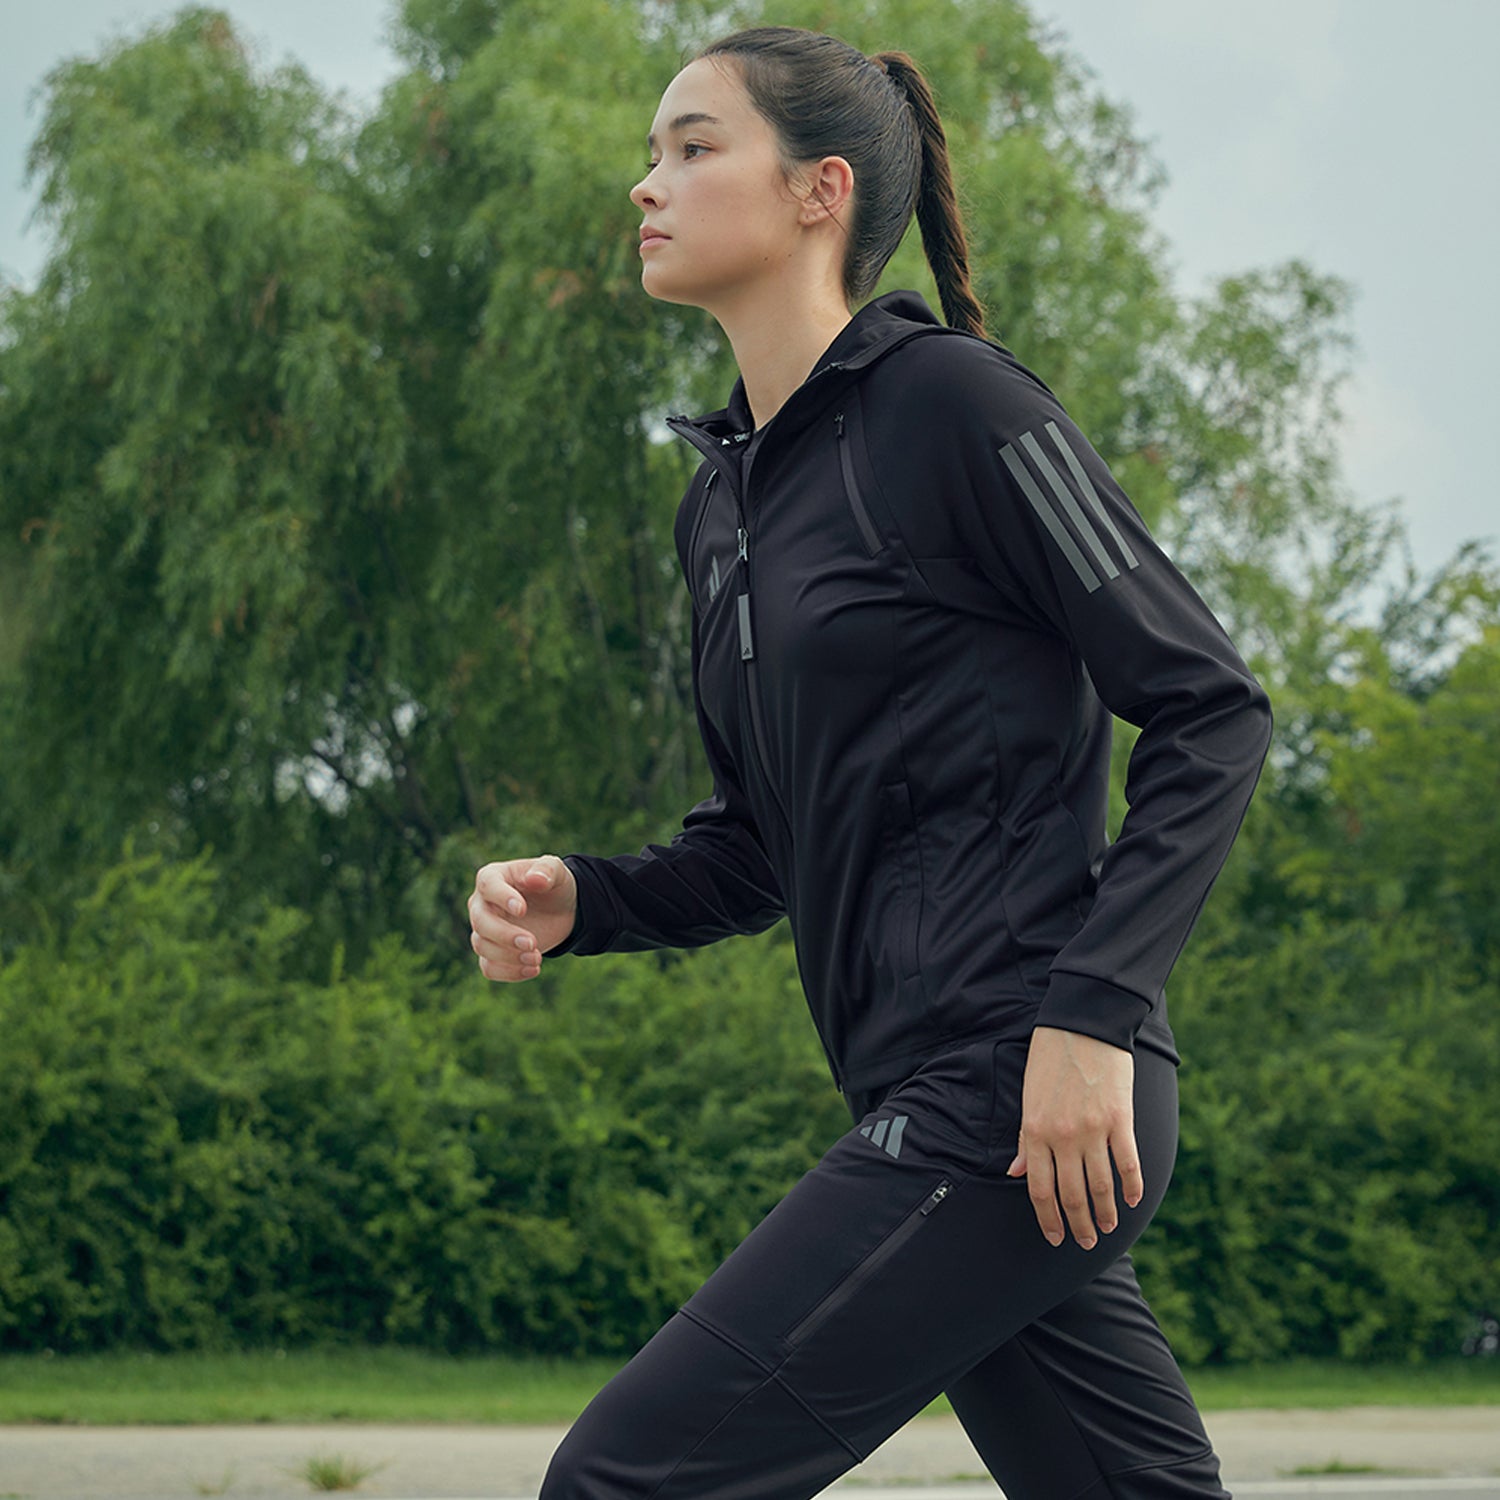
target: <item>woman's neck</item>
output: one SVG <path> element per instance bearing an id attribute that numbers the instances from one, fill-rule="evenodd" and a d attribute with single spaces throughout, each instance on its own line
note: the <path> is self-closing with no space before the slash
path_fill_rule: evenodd
<path id="1" fill-rule="evenodd" d="M 782 285 L 773 296 L 760 295 L 732 308 L 713 312 L 729 339 L 743 382 L 755 425 L 758 429 L 771 420 L 794 391 L 809 377 L 818 359 L 852 318 L 841 291 L 808 289 L 801 296 Z"/>

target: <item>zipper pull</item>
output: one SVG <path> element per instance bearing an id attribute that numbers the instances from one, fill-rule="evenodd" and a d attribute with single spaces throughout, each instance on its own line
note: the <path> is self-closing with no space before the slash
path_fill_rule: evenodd
<path id="1" fill-rule="evenodd" d="M 836 416 L 835 420 L 837 435 L 841 441 L 844 437 L 844 429 L 845 417 L 843 412 L 839 412 Z"/>
<path id="2" fill-rule="evenodd" d="M 740 562 L 748 563 L 748 531 L 743 527 L 738 527 L 737 532 L 737 540 L 738 558 Z"/>
<path id="3" fill-rule="evenodd" d="M 934 1191 L 922 1206 L 921 1213 L 924 1217 L 928 1215 L 948 1196 L 952 1189 L 950 1182 L 943 1181 Z"/>
<path id="4" fill-rule="evenodd" d="M 742 661 L 754 660 L 754 648 L 749 606 L 750 598 L 749 593 L 742 593 L 737 597 L 738 619 L 741 657 Z"/>

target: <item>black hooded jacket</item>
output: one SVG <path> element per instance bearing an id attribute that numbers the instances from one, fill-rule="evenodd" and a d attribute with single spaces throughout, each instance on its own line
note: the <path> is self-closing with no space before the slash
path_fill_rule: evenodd
<path id="1" fill-rule="evenodd" d="M 1175 1058 L 1162 989 L 1241 822 L 1270 739 L 1269 701 L 1206 606 L 1152 540 L 1141 518 L 1049 389 L 999 345 L 942 327 L 917 295 L 896 292 L 863 308 L 773 419 L 755 432 L 741 383 L 723 412 L 669 424 L 705 456 L 677 514 L 676 541 L 694 605 L 693 664 L 698 718 L 715 785 L 670 844 L 615 858 L 569 855 L 580 898 L 576 930 L 555 953 L 696 946 L 789 918 L 809 1004 L 840 1088 L 865 1091 L 907 1076 L 925 1058 L 982 1035 L 1023 1037 L 1040 1024 L 1086 1033 L 1127 1049 L 1136 1039 Z M 1126 782 L 1129 812 L 1113 845 L 1105 837 L 1112 713 L 1141 728 Z"/>

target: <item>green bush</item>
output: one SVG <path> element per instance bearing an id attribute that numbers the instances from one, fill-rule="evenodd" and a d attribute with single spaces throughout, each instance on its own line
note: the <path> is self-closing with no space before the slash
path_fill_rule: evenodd
<path id="1" fill-rule="evenodd" d="M 103 878 L 63 941 L 24 946 L 0 971 L 0 1027 L 10 1056 L 0 1082 L 0 1348 L 77 1350 L 122 1345 L 179 1348 L 343 1338 L 560 1351 L 628 1349 L 646 1337 L 842 1126 L 798 993 L 789 950 L 775 939 L 688 959 L 557 963 L 543 982 L 501 989 L 476 980 L 442 988 L 398 942 L 384 942 L 358 977 L 334 973 L 324 985 L 286 979 L 302 922 L 284 911 L 237 932 L 215 908 L 215 877 L 203 859 L 182 866 L 132 859 Z"/>
<path id="2" fill-rule="evenodd" d="M 1380 926 L 1350 921 L 1327 927 L 1311 917 L 1248 958 L 1203 950 L 1184 963 L 1174 987 L 1174 1025 L 1185 1057 L 1181 1148 L 1173 1189 L 1139 1255 L 1142 1277 L 1176 1348 L 1191 1361 L 1267 1359 L 1289 1354 L 1390 1358 L 1456 1352 L 1463 1322 L 1500 1295 L 1500 993 L 1466 975 L 1463 957 L 1418 921 Z"/>
<path id="3" fill-rule="evenodd" d="M 617 1353 L 638 1346 L 847 1124 L 812 1033 L 783 934 L 687 954 L 560 961 L 527 986 L 440 979 L 397 940 L 386 940 L 359 973 L 304 980 L 303 918 L 279 910 L 237 929 L 208 862 L 173 864 L 153 855 L 108 870 L 65 931 L 21 945 L 0 969 L 0 1024 L 8 1059 L 0 1078 L 0 1349 L 205 1348 L 354 1340 L 462 1350 Z M 1231 922 L 1212 922 L 1174 982 L 1174 1018 L 1186 1058 L 1178 1180 L 1137 1254 L 1148 1291 L 1177 1349 L 1191 1361 L 1451 1352 L 1462 1319 L 1494 1301 L 1500 1282 L 1500 1095 L 1500 1007 L 1434 927 L 1307 919 L 1247 954 Z"/>

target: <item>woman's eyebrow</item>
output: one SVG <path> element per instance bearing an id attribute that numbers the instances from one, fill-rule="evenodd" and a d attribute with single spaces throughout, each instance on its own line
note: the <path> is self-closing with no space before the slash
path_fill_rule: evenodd
<path id="1" fill-rule="evenodd" d="M 670 124 L 668 128 L 669 133 L 675 133 L 689 126 L 700 124 L 720 125 L 724 122 L 704 112 L 689 112 L 678 116 Z M 647 139 L 648 146 L 654 147 L 657 143 L 655 133 L 649 133 Z"/>

